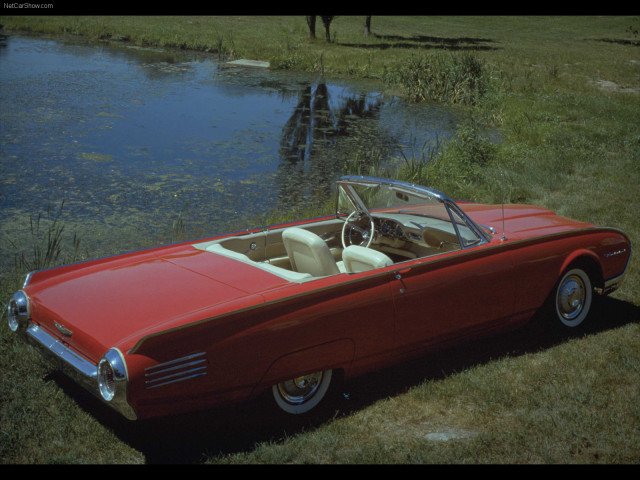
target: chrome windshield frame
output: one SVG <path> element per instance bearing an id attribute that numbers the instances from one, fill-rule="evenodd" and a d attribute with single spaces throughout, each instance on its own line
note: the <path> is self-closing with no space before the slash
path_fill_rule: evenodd
<path id="1" fill-rule="evenodd" d="M 371 217 L 372 214 L 353 188 L 346 188 L 349 186 L 374 187 L 385 185 L 394 190 L 407 192 L 418 196 L 422 196 L 434 199 L 444 204 L 446 210 L 457 234 L 462 249 L 468 248 L 489 242 L 491 239 L 489 235 L 469 217 L 465 213 L 455 202 L 442 192 L 425 186 L 409 183 L 397 180 L 363 176 L 343 176 L 336 182 L 338 190 L 336 197 L 335 214 L 335 218 L 341 218 L 345 213 L 339 211 L 339 201 L 341 188 L 356 208 L 360 209 L 365 214 Z M 470 229 L 479 237 L 481 241 L 473 245 L 465 246 L 456 222 L 453 217 L 452 210 L 461 219 L 465 222 Z"/>

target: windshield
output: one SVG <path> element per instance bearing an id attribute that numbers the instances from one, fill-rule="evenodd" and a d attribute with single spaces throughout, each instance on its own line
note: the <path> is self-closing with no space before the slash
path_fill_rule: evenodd
<path id="1" fill-rule="evenodd" d="M 424 187 L 397 181 L 363 177 L 343 177 L 338 183 L 338 196 L 336 216 L 341 217 L 349 216 L 354 212 L 380 218 L 391 218 L 407 226 L 414 227 L 423 233 L 428 229 L 450 230 L 462 248 L 479 243 L 484 239 L 479 230 L 450 199 L 440 192 Z"/>
<path id="2" fill-rule="evenodd" d="M 390 212 L 404 210 L 410 211 L 416 207 L 435 206 L 443 206 L 443 195 L 435 191 L 430 191 L 424 188 L 399 182 L 383 183 L 374 179 L 363 178 L 359 180 L 346 178 L 339 182 L 339 192 L 337 213 L 344 215 L 359 210 L 365 209 L 369 212 L 382 209 Z"/>
<path id="3" fill-rule="evenodd" d="M 340 213 L 348 213 L 358 207 L 352 199 L 353 195 L 348 195 L 349 190 L 357 196 L 361 201 L 363 206 L 369 211 L 381 209 L 388 209 L 395 210 L 407 208 L 415 205 L 434 204 L 443 204 L 439 199 L 425 195 L 417 195 L 411 192 L 404 191 L 386 184 L 380 184 L 376 185 L 350 185 L 344 189 L 340 189 L 341 195 L 341 201 L 340 206 L 343 210 Z"/>

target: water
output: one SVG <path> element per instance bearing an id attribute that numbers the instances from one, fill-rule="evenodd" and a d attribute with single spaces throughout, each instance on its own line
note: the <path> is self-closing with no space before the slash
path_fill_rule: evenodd
<path id="1" fill-rule="evenodd" d="M 174 240 L 177 224 L 183 237 L 196 238 L 258 225 L 251 223 L 271 212 L 296 204 L 313 204 L 327 198 L 347 159 L 366 158 L 374 152 L 394 159 L 402 152 L 409 156 L 424 143 L 453 136 L 458 119 L 452 110 L 438 106 L 412 105 L 382 95 L 368 87 L 305 75 L 273 72 L 258 68 L 230 66 L 211 56 L 99 44 L 68 43 L 58 39 L 11 36 L 0 51 L 0 253 L 4 257 L 29 240 L 30 223 L 39 214 L 64 203 L 65 230 L 78 233 L 90 257 Z"/>

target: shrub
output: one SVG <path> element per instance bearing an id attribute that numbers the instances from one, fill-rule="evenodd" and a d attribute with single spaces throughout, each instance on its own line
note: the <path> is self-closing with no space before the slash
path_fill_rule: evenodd
<path id="1" fill-rule="evenodd" d="M 453 104 L 476 105 L 485 94 L 488 88 L 486 69 L 481 61 L 471 53 L 451 54 L 439 54 L 419 58 L 413 57 L 393 69 L 385 68 L 383 78 L 387 84 L 400 87 L 406 96 L 415 102 L 430 101 Z"/>

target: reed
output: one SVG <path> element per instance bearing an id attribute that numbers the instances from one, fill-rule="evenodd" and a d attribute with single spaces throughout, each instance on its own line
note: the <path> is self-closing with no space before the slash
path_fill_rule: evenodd
<path id="1" fill-rule="evenodd" d="M 9 238 L 8 242 L 16 250 L 15 269 L 20 272 L 29 272 L 49 268 L 64 263 L 70 263 L 80 259 L 80 237 L 74 232 L 68 246 L 66 245 L 64 236 L 65 224 L 62 218 L 64 203 L 64 199 L 55 211 L 50 204 L 44 215 L 40 213 L 30 218 L 30 240 L 25 241 L 25 245 L 20 246 Z"/>

